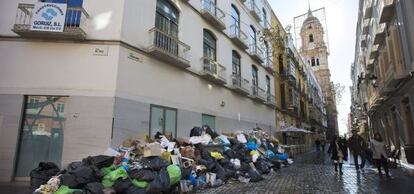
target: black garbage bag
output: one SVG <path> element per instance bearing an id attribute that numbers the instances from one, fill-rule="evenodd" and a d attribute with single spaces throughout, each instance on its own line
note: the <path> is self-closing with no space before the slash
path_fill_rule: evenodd
<path id="1" fill-rule="evenodd" d="M 248 174 L 250 178 L 250 182 L 256 182 L 260 181 L 264 179 L 258 171 L 257 171 L 252 168 L 251 167 L 248 171 Z"/>
<path id="2" fill-rule="evenodd" d="M 76 161 L 71 163 L 70 163 L 66 169 L 66 172 L 71 173 L 73 172 L 78 168 L 82 166 L 84 166 L 82 162 L 78 161 Z"/>
<path id="3" fill-rule="evenodd" d="M 237 157 L 237 153 L 233 150 L 229 149 L 225 151 L 224 152 L 223 154 L 228 157 L 228 158 L 233 159 Z"/>
<path id="4" fill-rule="evenodd" d="M 127 172 L 130 178 L 140 180 L 146 181 L 148 182 L 154 180 L 155 177 L 157 173 L 150 169 L 135 169 Z"/>
<path id="5" fill-rule="evenodd" d="M 266 174 L 270 173 L 270 168 L 267 162 L 263 159 L 259 158 L 254 165 L 255 165 L 256 168 L 258 172 L 262 174 Z"/>
<path id="6" fill-rule="evenodd" d="M 76 177 L 74 175 L 67 173 L 60 175 L 61 185 L 65 185 L 71 188 L 79 188 L 79 184 L 76 180 Z"/>
<path id="7" fill-rule="evenodd" d="M 161 139 L 164 134 L 160 133 L 162 132 L 156 131 L 158 132 L 154 135 L 154 139 Z"/>
<path id="8" fill-rule="evenodd" d="M 190 167 L 188 168 L 180 167 L 181 171 L 181 180 L 188 180 L 188 178 L 191 174 L 192 172 L 192 168 Z"/>
<path id="9" fill-rule="evenodd" d="M 142 158 L 141 163 L 148 168 L 155 171 L 158 171 L 163 168 L 168 166 L 168 162 L 162 158 L 158 156 L 149 156 L 151 157 L 146 157 Z"/>
<path id="10" fill-rule="evenodd" d="M 115 158 L 112 156 L 100 155 L 96 155 L 98 156 L 90 156 L 86 158 L 83 159 L 82 162 L 85 165 L 90 165 L 95 166 L 100 169 L 106 167 L 107 167 L 113 164 Z"/>
<path id="11" fill-rule="evenodd" d="M 57 175 L 58 174 L 60 170 L 58 166 L 55 164 L 51 162 L 40 162 L 38 165 L 38 167 L 34 169 L 30 172 L 30 179 L 31 177 L 30 184 L 30 188 L 32 189 L 36 189 L 40 187 L 40 185 L 46 184 L 49 179 L 53 176 Z"/>
<path id="12" fill-rule="evenodd" d="M 229 142 L 230 142 L 231 146 L 235 146 L 240 144 L 240 142 L 235 138 L 228 138 Z"/>
<path id="13" fill-rule="evenodd" d="M 84 188 L 85 194 L 104 194 L 104 186 L 99 182 L 93 182 L 95 183 L 90 183 L 86 184 L 86 186 Z"/>
<path id="14" fill-rule="evenodd" d="M 206 133 L 210 135 L 212 139 L 214 139 L 219 136 L 219 134 L 208 126 L 209 125 L 204 125 L 203 127 L 206 131 Z"/>
<path id="15" fill-rule="evenodd" d="M 150 183 L 147 189 L 147 192 L 150 193 L 155 193 L 168 192 L 170 187 L 169 182 L 169 176 L 167 171 L 166 168 L 162 168 L 157 174 L 154 180 L 151 182 Z"/>
<path id="16" fill-rule="evenodd" d="M 273 169 L 276 170 L 280 169 L 281 167 L 281 163 L 277 158 L 274 158 L 270 159 L 270 161 L 273 165 Z"/>
<path id="17" fill-rule="evenodd" d="M 190 137 L 197 136 L 201 136 L 203 132 L 203 129 L 199 127 L 193 127 L 190 132 Z"/>
<path id="18" fill-rule="evenodd" d="M 100 180 L 102 176 L 98 168 L 94 166 L 80 166 L 62 175 L 61 179 L 62 185 L 66 185 L 70 187 L 71 188 L 78 189 L 82 189 L 86 184 L 96 182 L 100 182 Z"/>
<path id="19" fill-rule="evenodd" d="M 113 187 L 117 194 L 125 194 L 127 190 L 131 187 L 133 187 L 133 185 L 130 179 L 125 179 L 119 178 L 121 179 L 116 180 L 114 183 Z"/>

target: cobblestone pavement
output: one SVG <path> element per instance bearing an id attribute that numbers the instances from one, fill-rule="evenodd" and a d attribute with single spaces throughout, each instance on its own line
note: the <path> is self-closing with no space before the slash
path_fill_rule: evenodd
<path id="1" fill-rule="evenodd" d="M 383 176 L 382 178 L 378 176 L 377 171 L 369 165 L 365 168 L 364 172 L 357 173 L 353 165 L 349 164 L 344 164 L 344 174 L 340 175 L 334 172 L 333 167 L 328 154 L 312 152 L 304 155 L 297 159 L 294 164 L 271 174 L 264 176 L 265 180 L 255 183 L 241 183 L 236 181 L 217 188 L 213 188 L 200 191 L 198 193 L 212 194 L 215 193 L 225 193 L 242 194 L 246 193 L 269 194 L 274 193 L 289 194 L 338 193 L 367 193 L 372 194 L 381 193 L 399 194 L 410 193 L 414 193 L 414 178 L 406 176 L 401 169 L 390 169 L 392 178 L 388 179 Z"/>

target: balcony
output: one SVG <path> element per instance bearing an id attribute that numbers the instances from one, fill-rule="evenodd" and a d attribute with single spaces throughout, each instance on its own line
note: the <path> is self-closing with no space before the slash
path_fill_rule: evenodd
<path id="1" fill-rule="evenodd" d="M 368 3 L 365 5 L 364 15 L 364 19 L 367 19 L 372 17 L 373 10 L 372 1 L 373 0 L 368 0 L 370 1 L 364 1 Z"/>
<path id="2" fill-rule="evenodd" d="M 200 12 L 203 18 L 207 21 L 213 26 L 217 28 L 217 29 L 221 31 L 225 29 L 226 29 L 225 20 L 225 15 L 223 11 L 217 7 L 213 0 L 201 0 L 201 8 Z"/>
<path id="3" fill-rule="evenodd" d="M 87 35 L 87 29 L 89 22 L 90 18 L 88 13 L 81 7 L 67 7 L 64 27 L 62 32 L 42 31 L 31 30 L 31 23 L 33 14 L 34 4 L 29 4 L 19 3 L 18 5 L 15 22 L 12 31 L 19 35 L 23 37 L 34 38 L 39 38 L 62 39 L 69 39 L 84 40 Z"/>
<path id="4" fill-rule="evenodd" d="M 234 24 L 230 26 L 230 34 L 229 36 L 233 43 L 237 45 L 240 49 L 245 50 L 249 48 L 247 41 L 247 35 L 242 31 L 241 30 L 239 26 L 235 24 Z"/>
<path id="5" fill-rule="evenodd" d="M 374 44 L 382 45 L 384 43 L 386 35 L 385 30 L 385 24 L 381 24 L 377 26 L 377 28 L 374 40 Z"/>
<path id="6" fill-rule="evenodd" d="M 376 59 L 378 56 L 379 50 L 378 52 L 379 46 L 380 45 L 374 45 L 371 47 L 370 58 L 368 59 Z"/>
<path id="7" fill-rule="evenodd" d="M 250 13 L 256 20 L 260 22 L 261 20 L 261 12 L 258 6 L 257 5 L 255 0 L 251 0 L 248 2 L 248 6 L 247 6 Z"/>
<path id="8" fill-rule="evenodd" d="M 390 22 L 393 17 L 395 13 L 395 4 L 394 0 L 384 0 L 382 5 L 381 5 L 378 7 L 379 9 L 380 23 Z"/>
<path id="9" fill-rule="evenodd" d="M 289 88 L 289 92 L 288 105 L 288 109 L 291 110 L 296 110 L 298 108 L 298 104 L 299 100 L 298 99 L 298 95 L 297 91 L 293 88 Z"/>
<path id="10" fill-rule="evenodd" d="M 178 37 L 174 36 L 155 27 L 149 30 L 150 38 L 150 45 L 148 48 L 148 52 L 155 57 L 167 63 L 175 66 L 179 68 L 186 68 L 190 67 L 190 63 L 187 59 L 187 55 L 190 47 L 179 40 Z"/>
<path id="11" fill-rule="evenodd" d="M 267 57 L 269 58 L 266 58 L 263 64 L 265 69 L 270 73 L 273 75 L 275 72 L 272 59 L 270 58 L 272 57 Z"/>
<path id="12" fill-rule="evenodd" d="M 266 94 L 265 90 L 261 88 L 256 85 L 252 85 L 251 88 L 251 90 L 250 97 L 257 101 L 261 102 L 265 102 L 266 100 Z"/>
<path id="13" fill-rule="evenodd" d="M 267 93 L 266 104 L 267 105 L 274 108 L 275 106 L 276 108 L 275 96 L 270 93 Z"/>
<path id="14" fill-rule="evenodd" d="M 225 67 L 216 62 L 216 61 L 206 57 L 202 57 L 204 58 L 201 58 L 202 69 L 200 73 L 201 76 L 206 79 L 213 82 L 218 84 L 223 85 L 227 83 L 225 76 Z"/>
<path id="15" fill-rule="evenodd" d="M 258 44 L 254 43 L 250 45 L 249 51 L 249 55 L 255 60 L 260 63 L 262 63 L 264 60 L 263 54 L 263 50 L 258 46 L 256 45 Z"/>
<path id="16" fill-rule="evenodd" d="M 269 21 L 265 20 L 264 19 L 262 23 L 264 30 L 264 32 L 269 33 L 270 33 L 270 29 L 272 28 L 271 23 L 270 25 Z"/>
<path id="17" fill-rule="evenodd" d="M 362 34 L 365 35 L 369 32 L 370 19 L 365 19 L 363 22 Z"/>
<path id="18" fill-rule="evenodd" d="M 288 57 L 294 58 L 295 57 L 294 53 L 291 48 L 286 48 L 286 52 Z"/>
<path id="19" fill-rule="evenodd" d="M 231 77 L 232 83 L 231 88 L 236 92 L 240 94 L 245 96 L 250 94 L 249 89 L 249 82 L 248 80 L 243 78 L 239 75 L 232 75 Z"/>
<path id="20" fill-rule="evenodd" d="M 360 40 L 361 42 L 361 47 L 366 47 L 367 45 L 366 36 L 362 36 Z"/>

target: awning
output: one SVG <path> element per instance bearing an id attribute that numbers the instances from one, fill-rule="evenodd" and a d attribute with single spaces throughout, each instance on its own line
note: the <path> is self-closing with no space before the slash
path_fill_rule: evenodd
<path id="1" fill-rule="evenodd" d="M 280 132 L 294 132 L 309 133 L 313 133 L 313 132 L 303 129 L 292 127 L 288 127 L 280 130 L 282 131 Z"/>

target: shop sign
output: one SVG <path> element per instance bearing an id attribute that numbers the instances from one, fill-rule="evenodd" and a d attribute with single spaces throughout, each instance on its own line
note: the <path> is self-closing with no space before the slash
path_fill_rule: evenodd
<path id="1" fill-rule="evenodd" d="M 34 31 L 38 31 L 59 32 L 63 32 L 65 23 L 66 10 L 67 6 L 66 4 L 58 3 L 47 3 L 39 2 L 37 3 L 36 3 L 32 13 L 33 13 L 33 15 L 31 23 L 31 30 Z"/>

